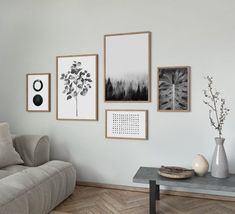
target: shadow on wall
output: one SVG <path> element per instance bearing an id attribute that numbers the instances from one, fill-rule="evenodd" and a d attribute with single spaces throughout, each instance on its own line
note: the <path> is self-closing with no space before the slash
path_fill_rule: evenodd
<path id="1" fill-rule="evenodd" d="M 63 143 L 59 144 L 54 142 L 53 139 L 50 139 L 51 143 L 50 144 L 50 158 L 56 160 L 58 159 L 59 160 L 70 162 L 72 161 L 70 157 L 72 156 L 68 147 L 66 147 L 66 142 L 64 145 Z"/>
<path id="2" fill-rule="evenodd" d="M 102 183 L 109 184 L 109 180 L 105 174 L 100 170 L 98 169 L 100 168 L 95 165 L 96 166 L 91 166 L 85 163 L 81 163 L 80 165 L 79 163 L 78 169 L 76 173 L 77 173 L 77 181 L 83 182 L 87 182 Z M 86 176 L 83 176 L 84 175 Z M 88 178 L 90 179 L 87 179 Z"/>
<path id="3" fill-rule="evenodd" d="M 228 145 L 230 146 L 229 150 L 226 148 L 225 149 L 227 155 L 229 168 L 229 172 L 231 173 L 235 173 L 235 156 L 231 154 L 233 153 L 228 151 L 234 151 L 235 151 L 235 138 L 234 138 L 228 143 L 232 145 Z"/>

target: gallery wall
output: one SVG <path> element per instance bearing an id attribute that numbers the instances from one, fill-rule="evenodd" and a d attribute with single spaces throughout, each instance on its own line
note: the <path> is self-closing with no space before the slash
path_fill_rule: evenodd
<path id="1" fill-rule="evenodd" d="M 203 95 L 202 91 L 208 83 L 202 78 L 207 75 L 213 76 L 217 89 L 221 91 L 231 111 L 225 122 L 223 133 L 226 139 L 225 146 L 231 172 L 235 172 L 235 110 L 235 82 L 235 2 L 231 0 L 200 0 L 196 1 L 180 0 L 175 1 L 165 0 L 51 0 L 33 1 L 29 0 L 0 0 L 0 121 L 8 121 L 14 134 L 44 134 L 49 135 L 51 142 L 51 158 L 72 161 L 77 170 L 78 180 L 85 181 L 120 185 L 139 186 L 132 183 L 132 178 L 139 166 L 179 165 L 190 168 L 193 157 L 199 153 L 204 155 L 210 162 L 215 144 L 214 139 L 217 134 L 209 124 L 208 109 L 203 103 Z M 151 70 L 152 90 L 150 103 L 104 103 L 104 73 L 103 42 L 105 34 L 116 33 L 135 32 L 140 31 L 152 31 L 152 59 Z M 99 114 L 98 121 L 56 121 L 56 56 L 79 54 L 99 54 L 99 65 L 98 69 L 99 83 Z M 191 112 L 157 112 L 157 66 L 176 66 L 186 65 L 191 66 Z M 105 138 L 105 109 L 145 109 L 149 111 L 149 140 L 114 140 Z M 47 113 L 26 112 L 26 73 L 51 73 L 51 112 Z"/>

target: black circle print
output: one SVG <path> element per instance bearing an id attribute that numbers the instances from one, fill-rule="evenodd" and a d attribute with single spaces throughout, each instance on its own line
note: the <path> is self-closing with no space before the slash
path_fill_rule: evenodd
<path id="1" fill-rule="evenodd" d="M 33 84 L 33 89 L 38 92 L 42 90 L 43 86 L 43 82 L 40 80 L 38 79 L 34 81 Z"/>
<path id="2" fill-rule="evenodd" d="M 33 102 L 36 106 L 40 106 L 43 102 L 43 99 L 41 95 L 38 94 L 33 97 Z"/>

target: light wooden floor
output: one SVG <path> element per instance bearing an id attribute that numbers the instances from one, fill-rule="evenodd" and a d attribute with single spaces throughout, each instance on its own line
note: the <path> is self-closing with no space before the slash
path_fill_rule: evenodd
<path id="1" fill-rule="evenodd" d="M 148 194 L 146 193 L 117 190 L 101 188 L 89 187 L 78 186 L 73 195 L 66 200 L 53 211 L 49 214 L 148 214 Z M 220 201 L 214 200 L 202 199 L 186 197 L 175 196 L 171 196 L 163 194 L 161 196 L 161 200 L 156 202 L 158 209 L 157 214 L 179 214 L 183 213 L 190 214 L 235 214 L 235 202 Z"/>

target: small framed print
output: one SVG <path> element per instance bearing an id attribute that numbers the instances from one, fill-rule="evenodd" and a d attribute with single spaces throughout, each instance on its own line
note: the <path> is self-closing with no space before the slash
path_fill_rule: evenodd
<path id="1" fill-rule="evenodd" d="M 119 139 L 130 139 L 147 140 L 148 138 L 148 111 L 146 110 L 106 110 L 106 127 L 105 134 L 106 138 Z"/>
<path id="2" fill-rule="evenodd" d="M 105 102 L 150 102 L 151 95 L 150 93 L 151 85 L 150 81 L 151 77 L 151 32 L 145 32 L 122 33 L 118 34 L 109 34 L 104 36 L 104 65 L 105 81 L 104 79 L 105 87 Z"/>
<path id="3" fill-rule="evenodd" d="M 90 121 L 98 119 L 98 80 L 97 74 L 98 70 L 98 54 L 88 54 L 86 55 L 79 55 L 61 56 L 57 56 L 57 120 L 85 120 Z"/>
<path id="4" fill-rule="evenodd" d="M 32 73 L 26 75 L 26 110 L 29 112 L 50 112 L 50 73 Z"/>
<path id="5" fill-rule="evenodd" d="M 159 67 L 158 70 L 158 111 L 173 112 L 186 112 L 190 111 L 190 70 L 191 70 L 189 66 L 178 66 L 174 67 Z"/>

